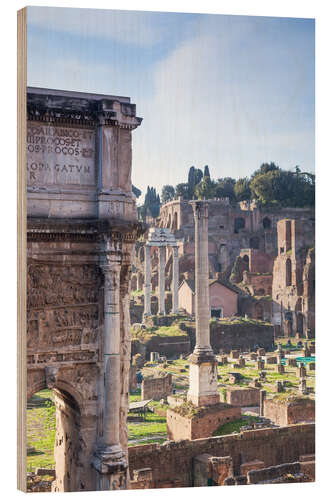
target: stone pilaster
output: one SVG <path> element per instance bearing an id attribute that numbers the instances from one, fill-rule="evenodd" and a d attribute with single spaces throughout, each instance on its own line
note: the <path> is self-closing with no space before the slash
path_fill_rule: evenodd
<path id="1" fill-rule="evenodd" d="M 159 249 L 159 279 L 158 283 L 159 289 L 159 308 L 158 313 L 164 315 L 165 313 L 165 271 L 166 251 L 166 247 L 164 246 L 160 246 Z"/>
<path id="2" fill-rule="evenodd" d="M 144 299 L 144 315 L 146 316 L 150 316 L 151 314 L 151 256 L 150 254 L 151 248 L 148 244 L 145 247 L 145 281 L 144 288 L 145 292 Z"/>
<path id="3" fill-rule="evenodd" d="M 172 291 L 172 310 L 173 314 L 177 314 L 178 310 L 178 297 L 179 275 L 179 265 L 178 248 L 177 246 L 173 246 L 173 270 Z"/>
<path id="4" fill-rule="evenodd" d="M 210 330 L 209 325 L 210 315 L 209 292 L 208 234 L 208 202 L 204 201 L 196 201 L 191 203 L 194 212 L 195 228 L 195 305 L 196 327 L 196 343 L 194 351 L 190 358 L 190 384 L 187 399 L 197 406 L 201 406 L 212 405 L 220 402 L 220 396 L 217 389 L 217 362 L 210 344 Z"/>
<path id="5" fill-rule="evenodd" d="M 99 473 L 98 484 L 98 489 L 103 490 L 120 489 L 126 487 L 126 474 L 127 464 L 124 452 L 120 444 L 120 394 L 121 384 L 120 375 L 120 298 L 119 294 L 120 284 L 120 263 L 116 261 L 103 264 L 102 268 L 104 273 L 105 282 L 104 289 L 104 401 L 103 424 L 103 443 L 97 453 L 93 464 Z"/>

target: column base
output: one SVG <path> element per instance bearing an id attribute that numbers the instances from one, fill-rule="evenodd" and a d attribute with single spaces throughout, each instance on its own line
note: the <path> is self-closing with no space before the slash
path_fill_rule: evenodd
<path id="1" fill-rule="evenodd" d="M 125 454 L 119 444 L 110 446 L 97 450 L 94 457 L 92 464 L 95 469 L 101 474 L 105 474 L 107 475 L 114 474 L 118 474 L 126 471 L 128 466 Z"/>

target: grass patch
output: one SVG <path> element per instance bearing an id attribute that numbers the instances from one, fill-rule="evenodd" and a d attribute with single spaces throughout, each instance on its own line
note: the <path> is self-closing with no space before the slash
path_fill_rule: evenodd
<path id="1" fill-rule="evenodd" d="M 128 425 L 129 440 L 141 438 L 148 437 L 155 434 L 162 434 L 166 436 L 167 429 L 166 428 L 166 417 L 161 416 L 153 413 L 147 413 L 145 421 L 138 423 L 133 423 L 129 422 Z M 129 415 L 135 415 L 130 413 L 129 413 Z"/>
<path id="2" fill-rule="evenodd" d="M 31 472 L 37 467 L 55 468 L 54 453 L 54 445 L 56 428 L 55 407 L 52 397 L 52 391 L 48 390 L 38 392 L 28 401 L 27 418 L 27 448 L 33 447 L 36 451 L 27 455 L 27 471 Z"/>
<path id="3" fill-rule="evenodd" d="M 213 436 L 218 436 L 231 434 L 231 433 L 235 432 L 239 433 L 240 432 L 240 428 L 246 425 L 248 425 L 252 423 L 260 421 L 259 417 L 248 416 L 236 420 L 232 422 L 228 422 L 219 426 L 217 430 L 213 432 Z"/>

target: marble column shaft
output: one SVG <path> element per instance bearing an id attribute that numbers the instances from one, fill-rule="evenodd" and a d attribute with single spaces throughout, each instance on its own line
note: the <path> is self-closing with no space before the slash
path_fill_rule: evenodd
<path id="1" fill-rule="evenodd" d="M 195 350 L 211 350 L 210 341 L 210 331 L 209 326 L 210 314 L 209 291 L 209 272 L 208 249 L 208 202 L 198 202 L 193 205 L 195 225 L 195 306 L 196 328 L 196 345 Z"/>
<path id="2" fill-rule="evenodd" d="M 151 254 L 150 256 L 151 247 L 147 245 L 145 247 L 145 280 L 144 289 L 145 293 L 144 298 L 144 315 L 149 316 L 151 315 Z"/>
<path id="3" fill-rule="evenodd" d="M 159 249 L 159 314 L 165 314 L 165 271 L 166 251 L 166 247 L 164 246 L 160 246 Z"/>
<path id="4" fill-rule="evenodd" d="M 172 310 L 173 314 L 177 314 L 179 305 L 178 298 L 179 275 L 179 266 L 178 251 L 178 247 L 174 245 L 173 250 L 173 275 L 172 296 Z"/>
<path id="5" fill-rule="evenodd" d="M 120 397 L 120 312 L 119 296 L 120 276 L 120 263 L 113 263 L 102 267 L 105 274 L 104 299 L 104 407 L 103 430 L 103 440 L 105 448 L 110 451 L 109 453 L 122 451 L 120 446 L 119 431 Z"/>

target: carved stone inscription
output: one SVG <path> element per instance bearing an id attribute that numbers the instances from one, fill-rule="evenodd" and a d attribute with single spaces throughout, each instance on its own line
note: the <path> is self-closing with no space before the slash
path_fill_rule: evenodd
<path id="1" fill-rule="evenodd" d="M 93 129 L 73 127 L 60 125 L 53 125 L 43 124 L 39 122 L 28 122 L 27 129 L 27 180 L 28 186 L 76 185 L 87 186 L 94 186 L 96 183 L 95 160 L 95 132 Z"/>
<path id="2" fill-rule="evenodd" d="M 102 278 L 99 268 L 93 265 L 65 266 L 50 264 L 29 264 L 28 269 L 28 299 L 27 348 L 36 351 L 48 351 L 71 347 L 77 349 L 97 342 L 100 328 L 99 299 L 98 293 L 102 285 Z"/>

